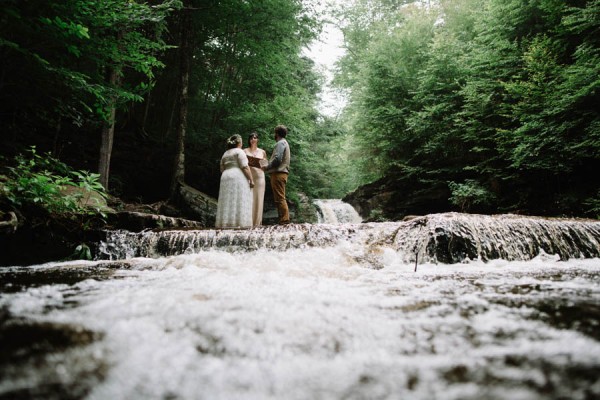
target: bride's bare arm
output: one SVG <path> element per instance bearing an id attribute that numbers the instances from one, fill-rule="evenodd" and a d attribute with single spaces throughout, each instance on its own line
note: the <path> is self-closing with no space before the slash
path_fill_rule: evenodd
<path id="1" fill-rule="evenodd" d="M 241 169 L 248 180 L 250 187 L 250 188 L 254 187 L 254 184 L 251 172 L 249 166 L 246 166 Z"/>

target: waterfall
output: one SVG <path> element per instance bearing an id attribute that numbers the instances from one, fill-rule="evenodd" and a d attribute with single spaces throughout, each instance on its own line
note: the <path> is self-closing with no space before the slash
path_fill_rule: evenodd
<path id="1" fill-rule="evenodd" d="M 370 257 L 383 249 L 393 250 L 405 262 L 428 262 L 452 264 L 472 260 L 530 260 L 542 253 L 558 255 L 562 259 L 600 257 L 600 221 L 530 217 L 511 215 L 498 215 L 494 216 L 453 213 L 443 213 L 418 217 L 409 221 L 377 223 L 307 224 L 294 224 L 287 226 L 269 226 L 245 230 L 166 230 L 135 233 L 124 231 L 110 231 L 98 248 L 98 258 L 115 260 L 136 257 L 158 257 L 182 254 L 191 254 L 210 249 L 218 249 L 233 252 L 244 252 L 262 249 L 283 250 L 312 247 L 331 247 L 343 241 L 349 243 Z"/>
<path id="2" fill-rule="evenodd" d="M 351 205 L 338 199 L 319 199 L 314 201 L 314 203 L 318 209 L 318 222 L 321 223 L 331 224 L 346 223 L 358 223 L 362 222 L 362 218 Z"/>
<path id="3" fill-rule="evenodd" d="M 448 399 L 600 399 L 598 379 L 600 368 L 600 221 L 551 219 L 508 215 L 490 216 L 447 213 L 418 217 L 409 221 L 377 223 L 297 224 L 242 230 L 162 230 L 137 232 L 109 231 L 97 250 L 100 260 L 63 262 L 0 268 L 0 398 L 165 399 Z"/>

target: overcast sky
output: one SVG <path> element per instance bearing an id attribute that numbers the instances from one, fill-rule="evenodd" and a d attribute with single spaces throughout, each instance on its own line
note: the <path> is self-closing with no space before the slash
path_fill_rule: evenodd
<path id="1" fill-rule="evenodd" d="M 321 100 L 320 111 L 324 114 L 333 117 L 335 117 L 343 107 L 345 103 L 343 96 L 341 94 L 337 94 L 331 89 L 330 84 L 333 77 L 333 70 L 335 63 L 344 53 L 342 32 L 335 26 L 331 24 L 326 24 L 318 40 L 314 41 L 305 52 L 306 55 L 315 61 L 317 68 L 323 73 L 326 78 L 326 82 L 321 95 Z M 329 0 L 328 3 L 331 2 L 343 3 L 345 0 Z"/>

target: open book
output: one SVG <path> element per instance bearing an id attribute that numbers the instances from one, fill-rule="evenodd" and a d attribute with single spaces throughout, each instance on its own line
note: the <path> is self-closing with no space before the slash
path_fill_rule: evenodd
<path id="1" fill-rule="evenodd" d="M 268 161 L 266 159 L 253 157 L 254 156 L 247 156 L 249 164 L 250 167 L 261 168 L 262 166 L 266 166 L 268 165 Z"/>

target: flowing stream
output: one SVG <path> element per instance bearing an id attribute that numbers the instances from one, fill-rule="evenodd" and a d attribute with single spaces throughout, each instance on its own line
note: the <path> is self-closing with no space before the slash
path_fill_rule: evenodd
<path id="1" fill-rule="evenodd" d="M 292 225 L 240 231 L 200 231 L 110 232 L 97 251 L 98 260 L 0 268 L 0 398 L 91 399 L 599 399 L 600 393 L 600 221 L 552 220 L 506 216 L 492 217 L 442 213 L 402 223 Z"/>

